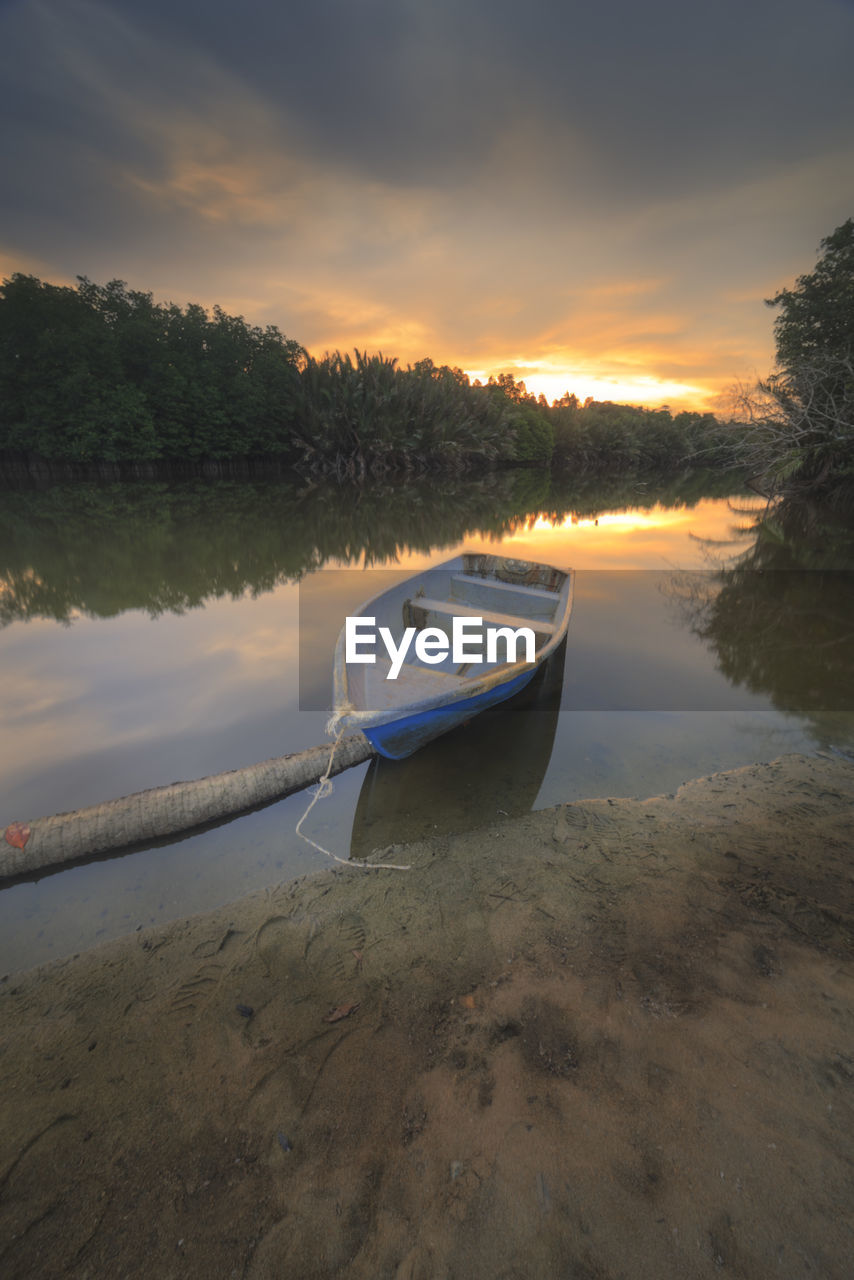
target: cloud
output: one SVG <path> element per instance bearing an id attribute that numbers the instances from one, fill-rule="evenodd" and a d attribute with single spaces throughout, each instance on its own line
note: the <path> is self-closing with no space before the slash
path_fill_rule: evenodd
<path id="1" fill-rule="evenodd" d="M 526 361 L 709 385 L 766 368 L 773 355 L 770 317 L 761 300 L 811 264 L 819 239 L 850 214 L 854 196 L 853 11 L 835 0 L 727 0 L 701 11 L 667 0 L 597 6 L 534 0 L 523 10 L 505 0 L 319 0 L 303 6 L 155 0 L 22 0 L 0 10 L 0 108 L 13 124 L 1 146 L 6 183 L 0 227 L 0 261 L 56 279 L 120 277 L 170 300 L 221 304 L 257 323 L 274 323 L 312 349 L 359 345 L 414 361 L 424 355 L 473 368 L 521 367 Z"/>
<path id="2" fill-rule="evenodd" d="M 156 41 L 203 57 L 256 91 L 287 126 L 295 125 L 307 151 L 327 162 L 385 183 L 453 188 L 492 168 L 511 179 L 517 162 L 553 189 L 597 202 L 613 192 L 638 198 L 692 188 L 711 190 L 722 176 L 744 176 L 848 142 L 851 122 L 851 14 L 833 0 L 725 0 L 700 10 L 675 0 L 593 5 L 563 0 L 529 0 L 523 15 L 510 0 L 361 0 L 323 0 L 273 9 L 263 0 L 247 0 L 238 14 L 222 2 L 176 5 L 156 0 L 141 16 L 137 0 L 126 0 L 115 7 L 151 32 Z"/>

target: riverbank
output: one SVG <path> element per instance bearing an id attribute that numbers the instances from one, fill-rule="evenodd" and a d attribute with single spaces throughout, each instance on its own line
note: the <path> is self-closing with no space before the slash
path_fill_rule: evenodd
<path id="1" fill-rule="evenodd" d="M 2 1125 L 5 1139 L 0 1178 L 0 1254 L 6 1276 L 377 1277 L 658 1277 L 847 1275 L 854 1228 L 854 1046 L 853 765 L 837 758 L 790 756 L 686 784 L 671 798 L 577 802 L 383 856 L 413 864 L 409 873 L 332 869 L 246 898 L 226 909 L 128 937 L 3 982 Z"/>

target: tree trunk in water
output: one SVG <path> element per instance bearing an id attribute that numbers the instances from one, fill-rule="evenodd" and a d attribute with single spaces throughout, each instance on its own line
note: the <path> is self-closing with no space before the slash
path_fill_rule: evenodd
<path id="1" fill-rule="evenodd" d="M 188 782 L 179 782 L 68 813 L 7 826 L 0 846 L 0 879 L 29 874 L 38 870 L 171 835 L 272 802 L 318 781 L 326 771 L 332 749 L 331 743 L 290 755 L 271 759 L 249 767 Z M 365 737 L 359 733 L 341 739 L 335 749 L 331 776 L 367 760 L 375 753 Z"/>

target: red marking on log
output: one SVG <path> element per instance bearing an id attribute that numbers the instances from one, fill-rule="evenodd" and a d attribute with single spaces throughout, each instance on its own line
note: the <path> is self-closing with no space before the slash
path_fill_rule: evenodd
<path id="1" fill-rule="evenodd" d="M 5 828 L 4 838 L 8 844 L 19 849 L 24 848 L 30 836 L 31 832 L 30 826 L 19 822 L 14 822 Z"/>

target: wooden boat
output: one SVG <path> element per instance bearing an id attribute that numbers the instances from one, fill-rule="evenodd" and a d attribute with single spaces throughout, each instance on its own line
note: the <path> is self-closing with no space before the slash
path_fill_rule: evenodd
<path id="1" fill-rule="evenodd" d="M 347 661 L 348 641 L 346 625 L 339 636 L 334 660 L 334 707 L 330 731 L 360 729 L 381 756 L 399 760 L 475 715 L 515 695 L 525 687 L 566 636 L 572 605 L 573 574 L 547 565 L 486 554 L 466 554 L 402 581 L 367 601 L 358 612 L 363 630 L 371 619 L 377 634 L 384 627 L 398 652 L 409 641 L 402 663 L 377 644 L 370 661 L 363 650 L 361 661 Z M 458 662 L 454 642 L 465 631 L 465 662 Z"/>

